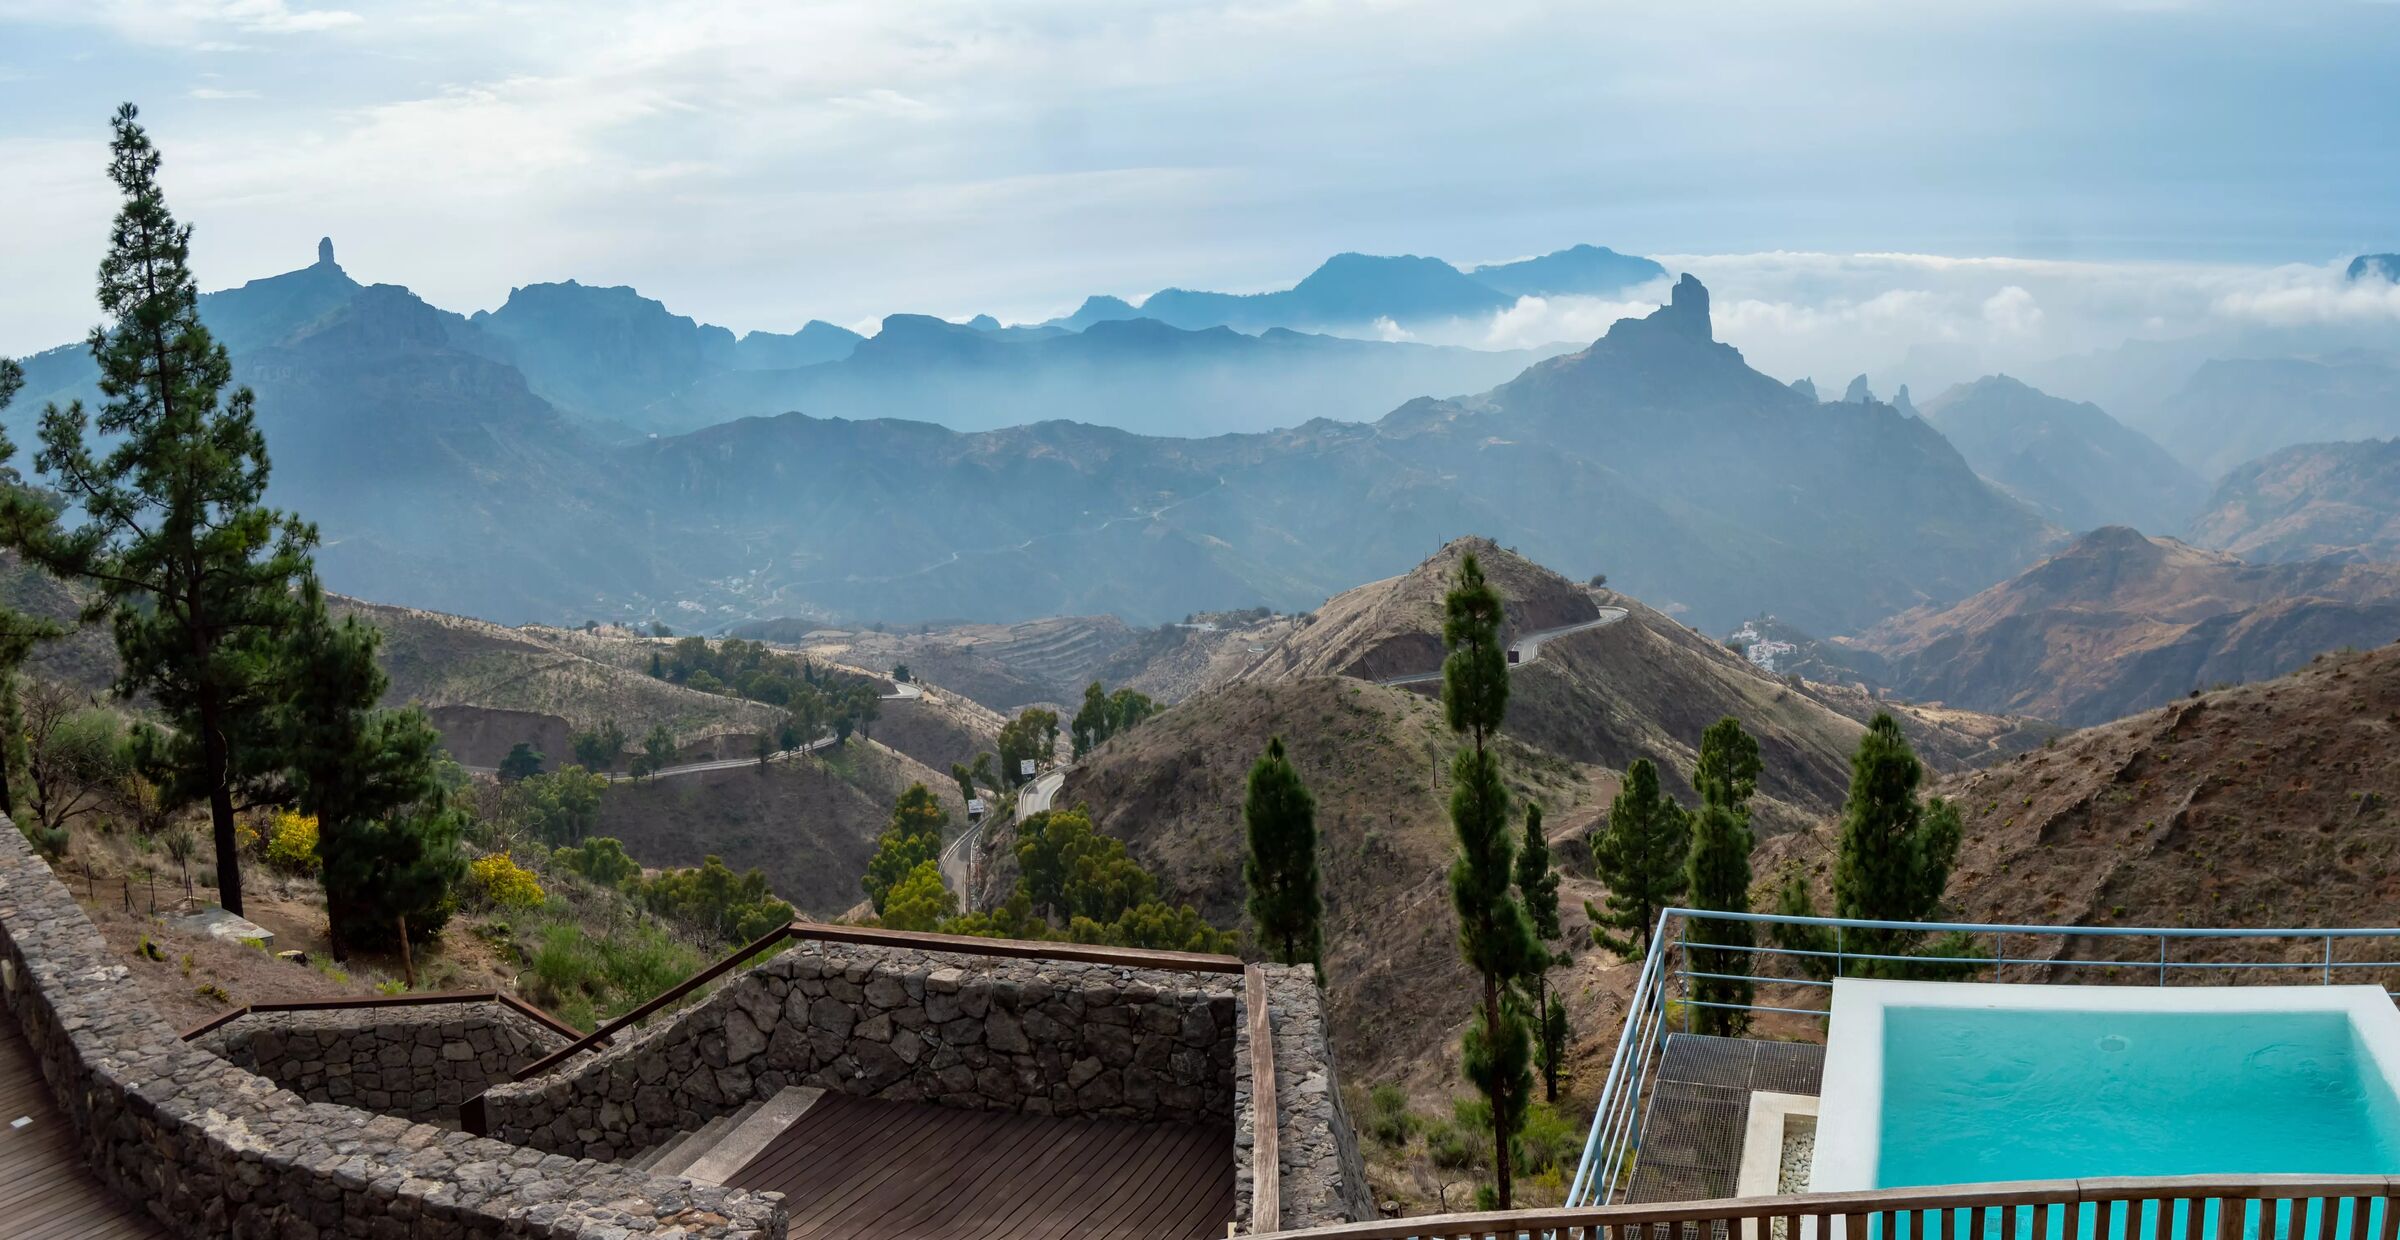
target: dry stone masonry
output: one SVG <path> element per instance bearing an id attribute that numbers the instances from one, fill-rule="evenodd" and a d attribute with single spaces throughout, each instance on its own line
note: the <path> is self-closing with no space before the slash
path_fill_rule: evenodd
<path id="1" fill-rule="evenodd" d="M 1277 1112 L 1279 1220 L 1253 1219 L 1254 1184 L 1251 1158 L 1255 1140 L 1251 1046 L 1246 1023 L 1238 1035 L 1236 1088 L 1237 1210 L 1252 1231 L 1295 1229 L 1377 1218 L 1355 1132 L 1343 1103 L 1322 997 L 1309 966 L 1254 965 L 1264 976 L 1273 1041 Z"/>
<path id="2" fill-rule="evenodd" d="M 771 1198 L 518 1147 L 340 1105 L 311 1102 L 198 1046 L 184 1043 L 150 1006 L 62 885 L 15 830 L 0 830 L 0 995 L 78 1138 L 84 1160 L 105 1184 L 180 1236 L 467 1240 L 504 1237 L 621 1240 L 636 1236 L 781 1239 L 786 1229 L 782 1208 Z"/>
<path id="3" fill-rule="evenodd" d="M 490 1001 L 249 1013 L 196 1039 L 195 1043 L 312 1101 L 338 1104 L 455 1128 L 461 1103 L 510 1078 L 515 1069 L 561 1049 L 569 1040 L 508 1006 Z"/>
<path id="4" fill-rule="evenodd" d="M 1238 976 L 811 941 L 735 978 L 693 1010 L 556 1074 L 490 1090 L 482 1100 L 483 1122 L 493 1137 L 553 1152 L 605 1159 L 624 1157 L 798 1084 L 880 1099 L 1037 1114 L 1222 1125 L 1232 1121 L 1240 984 Z"/>

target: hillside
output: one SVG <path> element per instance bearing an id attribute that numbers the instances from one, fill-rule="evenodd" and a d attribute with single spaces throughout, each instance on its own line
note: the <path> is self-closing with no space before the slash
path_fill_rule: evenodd
<path id="1" fill-rule="evenodd" d="M 1991 769 L 1946 778 L 1935 788 L 1962 808 L 1967 834 L 1948 903 L 1963 918 L 2006 922 L 2157 925 L 2389 925 L 2400 912 L 2400 857 L 2391 846 L 2400 804 L 2400 645 L 2324 657 L 2283 678 L 2193 695 L 2162 708 L 2085 731 Z M 1821 870 L 1830 852 L 1830 831 L 1770 842 L 1755 866 L 1765 876 L 1788 859 Z M 2253 948 L 2257 958 L 2317 960 L 2321 944 L 2267 942 Z M 2388 960 L 2384 943 L 2363 948 Z"/>
<path id="2" fill-rule="evenodd" d="M 2156 443 L 2114 419 L 2094 404 L 2063 401 L 2002 374 L 1953 387 L 1925 403 L 1922 415 L 1948 438 L 1976 471 L 2070 530 L 2081 531 L 2113 523 L 2148 529 L 2178 529 L 2197 511 L 2208 490 L 2202 479 Z"/>
<path id="3" fill-rule="evenodd" d="M 2189 530 L 2193 542 L 2259 561 L 2287 561 L 2347 554 L 2384 562 L 2400 562 L 2400 438 L 2351 442 L 2307 444 L 2284 449 L 2238 467 L 2226 474 Z"/>
<path id="4" fill-rule="evenodd" d="M 1327 975 L 1345 1071 L 1354 1081 L 1440 1075 L 1453 1053 L 1469 978 L 1458 956 L 1445 876 L 1454 845 L 1446 814 L 1449 758 L 1456 746 L 1436 703 L 1417 694 L 1345 679 L 1315 678 L 1276 683 L 1243 683 L 1204 693 L 1103 745 L 1069 773 L 1057 805 L 1087 805 L 1104 832 L 1124 838 L 1137 858 L 1157 872 L 1169 899 L 1190 901 L 1219 926 L 1243 926 L 1240 806 L 1246 774 L 1270 735 L 1278 735 L 1316 798 L 1326 898 Z M 1554 841 L 1587 832 L 1616 789 L 1613 775 L 1509 742 L 1501 752 L 1512 791 L 1543 800 Z M 1569 878 L 1561 903 L 1577 912 L 1591 885 Z M 1598 1028 L 1602 1018 L 1578 1008 L 1578 1028 Z"/>
<path id="5" fill-rule="evenodd" d="M 2301 666 L 2318 653 L 2344 646 L 2375 647 L 2400 634 L 2400 567 L 2325 560 L 2263 566 L 2122 527 L 2106 527 L 2086 535 L 2052 558 L 1951 608 L 1920 608 L 1876 625 L 1852 640 L 1883 658 L 1888 683 L 1903 694 L 1969 709 L 2031 715 L 2077 727 L 2102 722 L 2169 701 L 2197 688 L 2269 678 Z"/>
<path id="6" fill-rule="evenodd" d="M 1252 613 L 1197 613 L 1186 622 L 1142 630 L 1112 616 L 1060 616 L 1003 624 L 964 623 L 920 626 L 916 631 L 829 628 L 798 619 L 754 622 L 734 627 L 735 635 L 776 642 L 818 657 L 873 668 L 909 667 L 916 676 L 1003 712 L 1034 703 L 1073 703 L 1095 678 L 1115 687 L 1129 685 L 1162 701 L 1173 701 L 1237 675 L 1264 646 L 1290 629 L 1293 618 Z"/>
<path id="7" fill-rule="evenodd" d="M 765 872 L 772 890 L 812 918 L 838 917 L 865 898 L 859 883 L 896 799 L 911 783 L 923 782 L 941 801 L 955 829 L 964 822 L 964 807 L 946 770 L 939 773 L 883 744 L 854 738 L 849 744 L 806 758 L 670 778 L 613 784 L 603 797 L 598 834 L 619 838 L 633 857 L 647 866 L 697 866 L 706 855 L 717 855 L 738 872 L 755 866 Z"/>
<path id="8" fill-rule="evenodd" d="M 1959 766 L 2035 744 L 2047 733 L 2018 721 L 1881 703 L 1862 691 L 1776 677 L 1717 642 L 1620 592 L 1591 591 L 1484 539 L 1461 539 L 1407 574 L 1359 587 L 1336 596 L 1242 675 L 1247 682 L 1275 682 L 1334 676 L 1375 680 L 1439 669 L 1443 658 L 1441 607 L 1462 556 L 1472 551 L 1505 602 L 1507 637 L 1589 623 L 1595 626 L 1549 640 L 1514 672 L 1506 727 L 1510 735 L 1552 753 L 1615 770 L 1642 756 L 1661 764 L 1670 787 L 1689 798 L 1688 776 L 1702 729 L 1719 718 L 1734 714 L 1759 737 L 1767 768 L 1758 815 L 1761 832 L 1797 829 L 1837 804 L 1846 784 L 1848 756 L 1874 708 L 1898 710 L 1915 741 L 1937 766 Z M 1411 685 L 1422 694 L 1438 693 L 1438 683 Z"/>
<path id="9" fill-rule="evenodd" d="M 2322 356 L 2227 358 L 2205 362 L 2156 414 L 2160 441 L 2211 478 L 2281 448 L 2299 444 L 2400 436 L 2400 364 L 2389 353 L 2355 349 Z"/>

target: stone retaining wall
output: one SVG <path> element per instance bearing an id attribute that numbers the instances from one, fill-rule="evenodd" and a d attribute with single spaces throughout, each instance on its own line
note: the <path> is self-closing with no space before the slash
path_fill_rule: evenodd
<path id="1" fill-rule="evenodd" d="M 1233 1120 L 1240 981 L 1237 975 L 1156 970 L 857 944 L 808 942 L 736 977 L 701 1004 L 576 1065 L 532 1081 L 492 1088 L 481 1102 L 486 1132 L 504 1140 L 558 1153 L 607 1159 L 622 1157 L 797 1084 L 868 1097 L 1037 1114 L 1223 1124 Z"/>
<path id="2" fill-rule="evenodd" d="M 621 1240 L 633 1235 L 779 1239 L 786 1233 L 782 1208 L 770 1198 L 559 1156 L 327 1103 L 313 1103 L 180 1038 L 149 1005 L 62 885 L 14 829 L 0 829 L 0 997 L 37 1058 L 59 1110 L 77 1134 L 82 1158 L 100 1179 L 178 1236 L 384 1239 L 408 1235 L 463 1240 L 509 1237 Z"/>
<path id="3" fill-rule="evenodd" d="M 486 1001 L 248 1013 L 192 1042 L 316 1102 L 335 1103 L 450 1127 L 457 1126 L 459 1104 L 508 1079 L 514 1071 L 567 1045 L 568 1039 L 503 1003 Z"/>
<path id="4" fill-rule="evenodd" d="M 1273 1042 L 1277 1108 L 1278 1182 L 1281 1210 L 1279 1220 L 1253 1219 L 1255 1115 L 1252 1103 L 1251 1047 L 1246 1021 L 1238 1037 L 1236 1096 L 1237 1212 L 1249 1231 L 1304 1228 L 1378 1218 L 1354 1129 L 1347 1115 L 1329 1035 L 1324 996 L 1308 966 L 1254 965 L 1264 976 Z"/>

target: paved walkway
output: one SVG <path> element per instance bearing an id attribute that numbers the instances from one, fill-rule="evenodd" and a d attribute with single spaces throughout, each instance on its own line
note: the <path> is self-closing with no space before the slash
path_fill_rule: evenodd
<path id="1" fill-rule="evenodd" d="M 138 1240 L 171 1235 L 131 1202 L 108 1190 L 81 1160 L 77 1140 L 65 1117 L 59 1113 L 13 1015 L 0 1008 L 0 1236 L 15 1240 Z"/>
<path id="2" fill-rule="evenodd" d="M 1231 1126 L 1168 1125 L 960 1110 L 924 1104 L 887 1102 L 828 1093 L 746 1165 L 725 1179 L 730 1186 L 785 1193 L 792 1240 L 1212 1240 L 1224 1237 L 1235 1210 L 1235 1154 Z"/>

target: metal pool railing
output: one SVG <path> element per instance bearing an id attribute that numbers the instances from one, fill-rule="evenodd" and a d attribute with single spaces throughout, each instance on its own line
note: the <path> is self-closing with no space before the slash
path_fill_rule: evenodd
<path id="1" fill-rule="evenodd" d="M 1936 976 L 1959 981 L 2035 981 L 2109 985 L 2373 983 L 2392 995 L 2400 962 L 2400 928 L 2230 928 L 2104 927 L 1979 923 L 1919 923 L 1671 908 L 1661 914 L 1628 1004 L 1584 1149 L 1566 1198 L 1568 1208 L 1617 1203 L 1638 1160 L 1644 1110 L 1664 1037 L 1675 1026 L 1690 1030 L 1708 1010 L 1823 1020 L 1828 1008 L 1806 1005 L 1844 976 Z M 1736 926 L 1749 929 L 1750 943 L 1716 941 Z"/>

